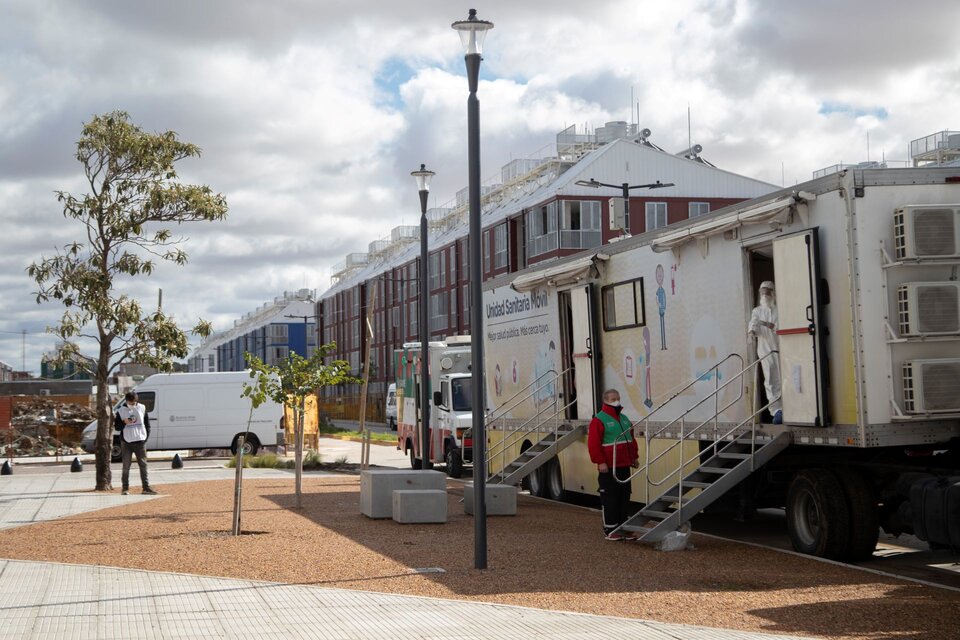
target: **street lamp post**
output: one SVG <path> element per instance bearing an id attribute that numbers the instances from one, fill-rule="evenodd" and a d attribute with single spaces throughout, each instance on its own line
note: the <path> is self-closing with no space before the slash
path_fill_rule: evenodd
<path id="1" fill-rule="evenodd" d="M 426 214 L 430 180 L 436 174 L 426 169 L 424 164 L 420 164 L 420 169 L 411 173 L 417 182 L 421 208 L 420 233 L 419 312 L 419 327 L 421 346 L 420 384 L 421 388 L 421 424 L 420 447 L 422 469 L 429 469 L 431 465 L 429 453 L 430 445 L 429 419 L 430 415 L 429 360 L 429 327 L 427 323 L 428 302 L 428 230 Z"/>
<path id="2" fill-rule="evenodd" d="M 492 22 L 477 19 L 475 9 L 470 9 L 468 19 L 455 22 L 451 25 L 459 34 L 464 48 L 469 91 L 468 102 L 468 154 L 469 242 L 471 299 L 472 409 L 475 546 L 475 569 L 487 569 L 487 547 L 485 494 L 486 472 L 485 395 L 483 345 L 482 273 L 481 234 L 479 101 L 477 95 L 483 41 L 488 31 L 494 27 Z"/>
<path id="3" fill-rule="evenodd" d="M 629 191 L 635 189 L 654 189 L 670 187 L 674 186 L 674 183 L 661 183 L 659 180 L 654 183 L 635 185 L 630 185 L 626 182 L 618 185 L 614 184 L 602 183 L 592 178 L 589 180 L 579 180 L 575 182 L 576 185 L 594 188 L 605 187 L 617 189 L 621 189 L 624 203 L 624 225 L 626 228 L 620 230 L 625 232 L 629 235 L 630 218 L 629 195 Z"/>

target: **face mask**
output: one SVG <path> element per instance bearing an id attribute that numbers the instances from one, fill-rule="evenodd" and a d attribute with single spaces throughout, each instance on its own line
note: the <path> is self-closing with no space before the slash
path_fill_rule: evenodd
<path id="1" fill-rule="evenodd" d="M 616 402 L 612 402 L 608 403 L 611 407 L 619 409 L 620 407 L 621 409 L 621 402 L 619 401 L 614 401 Z"/>

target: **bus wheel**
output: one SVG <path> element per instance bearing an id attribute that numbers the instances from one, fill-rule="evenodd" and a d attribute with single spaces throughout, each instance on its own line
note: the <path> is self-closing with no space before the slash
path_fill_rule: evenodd
<path id="1" fill-rule="evenodd" d="M 564 496 L 563 480 L 562 476 L 561 467 L 559 459 L 555 457 L 545 464 L 543 468 L 545 497 L 558 501 L 563 500 Z"/>
<path id="2" fill-rule="evenodd" d="M 529 490 L 530 495 L 540 497 L 547 497 L 546 492 L 546 485 L 545 470 L 543 466 L 541 466 L 524 478 L 525 487 Z"/>
<path id="3" fill-rule="evenodd" d="M 110 456 L 111 462 L 122 462 L 122 451 L 119 436 L 113 439 L 113 441 L 110 452 Z"/>
<path id="4" fill-rule="evenodd" d="M 422 460 L 417 457 L 413 444 L 409 439 L 406 444 L 409 453 L 410 463 L 412 469 L 418 470 L 422 468 Z"/>
<path id="5" fill-rule="evenodd" d="M 255 435 L 251 434 L 244 440 L 243 451 L 243 456 L 254 455 L 259 451 L 260 444 Z M 231 445 L 231 451 L 233 455 L 237 455 L 237 444 L 241 434 L 238 434 L 234 439 Z"/>
<path id="6" fill-rule="evenodd" d="M 836 472 L 843 487 L 849 510 L 851 525 L 850 530 L 849 549 L 847 559 L 853 562 L 857 562 L 869 559 L 873 554 L 877 544 L 879 536 L 878 501 L 874 488 L 866 477 L 861 473 L 853 469 L 839 468 Z"/>
<path id="7" fill-rule="evenodd" d="M 447 450 L 445 457 L 446 468 L 446 472 L 449 477 L 458 479 L 462 476 L 463 468 L 463 462 L 459 448 L 451 445 Z"/>
<path id="8" fill-rule="evenodd" d="M 828 469 L 816 468 L 799 471 L 792 479 L 787 493 L 786 512 L 788 531 L 794 549 L 802 553 L 837 560 L 844 560 L 849 553 L 850 530 L 851 522 L 843 487 L 835 474 Z"/>

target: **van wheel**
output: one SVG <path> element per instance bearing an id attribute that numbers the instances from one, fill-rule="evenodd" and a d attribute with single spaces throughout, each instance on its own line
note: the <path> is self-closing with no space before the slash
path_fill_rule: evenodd
<path id="1" fill-rule="evenodd" d="M 122 461 L 122 451 L 119 437 L 114 437 L 110 452 L 111 460 L 114 463 Z"/>
<path id="2" fill-rule="evenodd" d="M 407 445 L 410 461 L 411 468 L 417 470 L 422 469 L 422 460 L 416 456 L 415 450 L 411 441 L 407 440 Z"/>
<path id="3" fill-rule="evenodd" d="M 261 445 L 255 435 L 251 434 L 244 442 L 243 451 L 243 456 L 256 455 Z M 237 444 L 241 434 L 238 434 L 234 439 L 231 445 L 231 451 L 233 455 L 237 455 Z"/>
<path id="4" fill-rule="evenodd" d="M 450 446 L 447 451 L 445 456 L 446 472 L 449 477 L 458 479 L 461 478 L 463 471 L 463 462 L 459 448 L 454 446 Z"/>
<path id="5" fill-rule="evenodd" d="M 555 457 L 545 464 L 543 468 L 544 488 L 544 495 L 552 500 L 558 501 L 562 501 L 564 497 L 564 492 L 561 468 L 559 459 Z"/>
<path id="6" fill-rule="evenodd" d="M 789 536 L 794 547 L 798 552 L 836 560 L 844 560 L 849 552 L 851 535 L 850 530 L 851 524 L 844 489 L 836 475 L 827 468 L 803 469 L 793 477 L 787 493 L 786 516 Z"/>
<path id="7" fill-rule="evenodd" d="M 396 431 L 397 429 L 397 423 L 395 418 L 389 418 L 388 421 L 388 425 L 391 431 Z"/>

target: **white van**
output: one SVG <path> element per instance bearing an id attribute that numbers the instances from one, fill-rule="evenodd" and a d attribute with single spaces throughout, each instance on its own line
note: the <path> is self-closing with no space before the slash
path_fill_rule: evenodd
<path id="1" fill-rule="evenodd" d="M 254 454 L 263 446 L 275 446 L 283 443 L 284 432 L 280 426 L 283 411 L 281 405 L 268 400 L 250 414 L 250 400 L 242 396 L 244 383 L 253 384 L 248 371 L 233 372 L 157 374 L 150 376 L 135 388 L 139 402 L 145 406 L 150 419 L 151 431 L 147 446 L 148 451 L 217 448 L 230 448 L 235 454 L 238 437 L 246 432 L 249 418 L 249 433 L 244 446 L 244 454 Z M 92 422 L 83 432 L 81 445 L 85 451 L 94 452 L 96 433 L 96 422 Z M 115 431 L 111 456 L 115 461 L 120 455 L 119 433 Z"/>
<path id="2" fill-rule="evenodd" d="M 397 430 L 397 411 L 396 388 L 396 384 L 394 383 L 389 385 L 386 398 L 385 413 L 385 417 L 387 425 L 391 430 Z"/>

